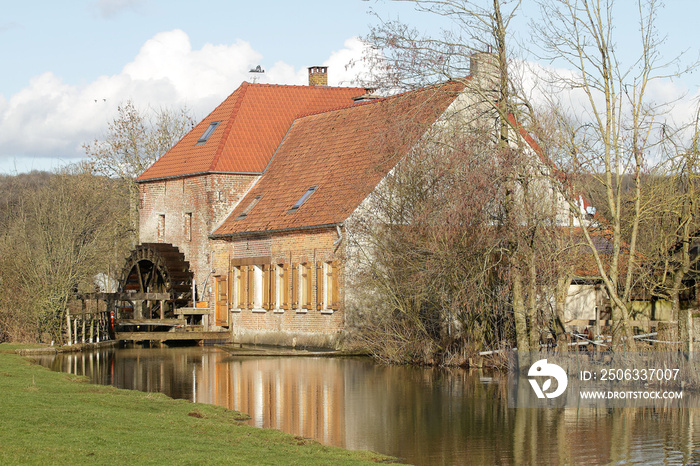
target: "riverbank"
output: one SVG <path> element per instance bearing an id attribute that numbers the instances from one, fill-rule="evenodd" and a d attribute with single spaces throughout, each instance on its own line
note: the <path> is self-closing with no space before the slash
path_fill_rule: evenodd
<path id="1" fill-rule="evenodd" d="M 326 357 L 330 358 L 345 357 L 369 357 L 368 353 L 364 351 L 328 350 L 330 349 L 312 349 L 302 348 L 298 349 L 286 347 L 280 347 L 260 345 L 240 344 L 222 344 L 214 346 L 234 356 L 271 357 Z"/>
<path id="2" fill-rule="evenodd" d="M 89 384 L 86 378 L 49 371 L 14 353 L 23 346 L 0 344 L 0 393 L 2 397 L 2 422 L 0 426 L 0 464 L 118 464 L 130 463 L 143 464 L 366 464 L 389 461 L 388 457 L 372 452 L 352 451 L 322 445 L 315 441 L 294 436 L 274 430 L 255 428 L 242 423 L 246 415 L 217 406 L 172 399 L 164 395 Z"/>

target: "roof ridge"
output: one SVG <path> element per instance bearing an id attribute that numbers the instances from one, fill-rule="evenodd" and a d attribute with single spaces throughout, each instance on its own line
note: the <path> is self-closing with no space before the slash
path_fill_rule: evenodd
<path id="1" fill-rule="evenodd" d="M 389 96 L 364 102 L 353 102 L 348 104 L 327 109 L 323 110 L 306 112 L 298 115 L 296 119 L 304 118 L 310 116 L 333 112 L 350 108 L 355 108 L 366 105 L 376 103 L 385 100 L 393 96 Z"/>
<path id="2" fill-rule="evenodd" d="M 337 90 L 362 89 L 364 90 L 368 88 L 361 86 L 315 86 L 296 84 L 287 84 L 265 83 L 250 83 L 244 80 L 241 85 L 245 84 L 249 86 L 258 87 L 278 87 L 297 88 L 314 89 Z"/>
<path id="3" fill-rule="evenodd" d="M 232 109 L 230 115 L 227 119 L 227 124 L 224 130 L 218 146 L 209 168 L 210 171 L 213 171 L 217 165 L 222 154 L 227 140 L 233 126 L 238 116 L 238 112 L 246 95 L 250 83 L 244 81 L 239 88 L 240 92 Z"/>
<path id="4" fill-rule="evenodd" d="M 381 103 L 408 95 L 413 93 L 424 92 L 442 87 L 456 84 L 461 85 L 465 85 L 463 80 L 467 80 L 471 78 L 471 75 L 459 80 L 455 79 L 441 83 L 436 83 L 423 88 L 413 89 L 387 96 L 381 97 L 366 101 L 360 102 L 353 102 L 346 105 L 340 106 L 333 108 L 312 112 L 308 112 L 297 116 L 296 118 L 302 118 L 352 108 L 357 108 L 362 106 Z"/>

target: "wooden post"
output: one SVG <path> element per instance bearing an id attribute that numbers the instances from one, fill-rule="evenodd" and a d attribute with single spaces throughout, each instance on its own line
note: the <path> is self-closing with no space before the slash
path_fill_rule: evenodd
<path id="1" fill-rule="evenodd" d="M 87 314 L 83 314 L 82 319 L 82 336 L 81 341 L 82 343 L 86 343 L 86 324 Z"/>
<path id="2" fill-rule="evenodd" d="M 68 339 L 68 344 L 69 346 L 72 345 L 72 337 L 71 326 L 70 313 L 68 312 L 66 312 L 67 325 Z"/>
<path id="3" fill-rule="evenodd" d="M 161 320 L 164 319 L 165 305 L 165 301 L 160 301 L 160 318 Z"/>
<path id="4" fill-rule="evenodd" d="M 73 321 L 73 331 L 74 343 L 77 344 L 78 342 L 78 335 L 77 337 L 78 329 L 78 320 L 76 316 Z"/>
<path id="5" fill-rule="evenodd" d="M 90 317 L 90 337 L 89 342 L 94 344 L 95 340 L 94 341 L 95 334 L 95 327 L 94 329 L 95 323 L 95 314 L 91 314 Z"/>
<path id="6" fill-rule="evenodd" d="M 98 333 L 99 335 L 100 341 L 105 340 L 107 340 L 106 336 L 105 328 L 105 324 L 104 320 L 105 314 L 104 312 L 101 312 L 99 316 L 99 323 L 98 321 L 99 329 Z"/>

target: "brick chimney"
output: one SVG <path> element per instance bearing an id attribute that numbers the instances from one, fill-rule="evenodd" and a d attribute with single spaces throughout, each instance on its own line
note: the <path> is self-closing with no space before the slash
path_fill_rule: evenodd
<path id="1" fill-rule="evenodd" d="M 323 66 L 313 66 L 308 68 L 309 86 L 328 86 L 327 67 Z"/>

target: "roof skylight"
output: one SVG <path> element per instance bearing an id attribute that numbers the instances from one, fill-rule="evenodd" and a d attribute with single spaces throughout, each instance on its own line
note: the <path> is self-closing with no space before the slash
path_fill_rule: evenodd
<path id="1" fill-rule="evenodd" d="M 245 218 L 248 214 L 255 206 L 258 202 L 263 196 L 262 194 L 256 196 L 243 211 L 235 220 L 241 220 Z"/>
<path id="2" fill-rule="evenodd" d="M 220 123 L 220 121 L 216 121 L 211 123 L 199 139 L 196 144 L 197 145 L 203 145 L 210 137 L 214 131 L 218 126 Z"/>
<path id="3" fill-rule="evenodd" d="M 288 213 L 292 213 L 297 211 L 302 204 L 314 193 L 317 188 L 316 186 L 311 186 L 302 196 L 292 207 L 288 212 Z"/>

